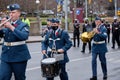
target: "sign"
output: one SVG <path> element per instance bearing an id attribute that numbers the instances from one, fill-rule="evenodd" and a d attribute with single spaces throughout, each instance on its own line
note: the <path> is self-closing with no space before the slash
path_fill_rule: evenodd
<path id="1" fill-rule="evenodd" d="M 73 20 L 76 19 L 79 20 L 80 23 L 83 23 L 84 22 L 84 9 L 83 8 L 76 8 L 76 10 L 74 10 L 72 13 L 73 14 Z M 76 17 L 74 15 L 76 15 Z M 74 12 L 74 11 L 76 11 Z M 78 15 L 78 14 L 80 14 Z M 75 14 L 74 14 L 75 13 Z M 77 14 L 77 15 L 76 15 Z M 74 21 L 73 21 L 74 22 Z"/>
<path id="2" fill-rule="evenodd" d="M 58 3 L 57 8 L 57 12 L 61 12 L 62 10 L 62 5 L 59 5 Z"/>
<path id="3" fill-rule="evenodd" d="M 43 14 L 53 14 L 55 13 L 51 10 L 43 10 Z"/>
<path id="4" fill-rule="evenodd" d="M 57 4 L 63 5 L 63 0 L 56 0 Z"/>
<path id="5" fill-rule="evenodd" d="M 80 14 L 80 10 L 76 10 L 76 15 L 79 15 Z"/>
<path id="6" fill-rule="evenodd" d="M 63 13 L 57 13 L 57 16 L 63 16 Z"/>

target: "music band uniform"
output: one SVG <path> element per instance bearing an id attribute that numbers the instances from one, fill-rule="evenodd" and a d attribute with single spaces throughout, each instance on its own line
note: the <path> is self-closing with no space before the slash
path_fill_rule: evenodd
<path id="1" fill-rule="evenodd" d="M 79 31 L 80 25 L 76 19 L 73 25 L 74 29 L 73 34 L 73 43 L 74 41 L 73 47 L 76 47 L 76 38 L 77 40 L 77 47 L 79 47 L 80 42 L 79 38 L 80 34 L 80 29 Z"/>
<path id="2" fill-rule="evenodd" d="M 114 19 L 114 22 L 112 24 L 112 46 L 113 50 L 115 47 L 115 43 L 117 43 L 119 49 L 120 47 L 120 36 L 119 32 L 120 28 L 120 25 L 117 21 L 117 19 Z"/>
<path id="3" fill-rule="evenodd" d="M 97 31 L 100 33 L 96 33 L 93 38 L 92 53 L 92 78 L 89 79 L 92 80 L 97 80 L 97 57 L 99 54 L 99 59 L 101 63 L 101 66 L 103 74 L 103 79 L 106 80 L 107 78 L 107 66 L 106 57 L 105 56 L 107 51 L 107 47 L 105 41 L 107 37 L 107 31 L 104 25 L 102 25 L 100 21 L 102 20 L 98 17 L 96 17 L 95 20 L 96 21 L 99 21 L 99 26 L 98 25 Z M 97 23 L 98 23 L 98 22 L 95 22 Z"/>
<path id="4" fill-rule="evenodd" d="M 3 44 L 2 45 L 1 63 L 0 64 L 0 80 L 10 80 L 10 79 L 12 75 L 12 73 L 14 73 L 15 79 L 16 80 L 25 80 L 26 78 L 25 73 L 28 59 L 32 58 L 31 57 L 29 51 L 25 42 L 26 39 L 27 41 L 29 34 L 29 26 L 21 21 L 20 19 L 19 19 L 15 21 L 13 25 L 14 26 L 14 30 L 12 31 L 11 29 L 7 28 L 6 27 L 0 30 L 0 38 L 1 36 L 4 40 Z M 20 6 L 17 4 L 11 4 L 13 5 L 9 5 L 9 10 L 12 11 L 10 12 L 15 11 L 20 9 Z M 12 14 L 11 12 L 10 14 Z"/>
<path id="5" fill-rule="evenodd" d="M 107 22 L 109 21 L 106 21 L 105 26 L 107 30 L 107 34 L 108 36 L 107 41 L 109 44 L 110 40 L 110 29 L 111 31 L 110 24 Z"/>
<path id="6" fill-rule="evenodd" d="M 92 31 L 93 28 L 92 27 L 89 23 L 88 19 L 84 21 L 86 22 L 83 24 L 83 34 L 84 32 L 88 32 Z M 90 41 L 85 43 L 86 42 L 83 42 L 82 49 L 82 51 L 80 52 L 85 53 L 85 49 L 88 42 L 89 48 L 89 53 L 91 53 L 91 42 L 92 38 Z"/>
<path id="7" fill-rule="evenodd" d="M 47 51 L 49 47 L 51 50 L 53 46 L 53 41 L 49 40 L 51 38 L 54 40 L 58 38 L 60 38 L 60 40 L 58 40 L 55 42 L 56 46 L 56 50 L 60 49 L 64 50 L 64 52 L 59 54 L 64 54 L 64 59 L 60 61 L 59 60 L 60 65 L 60 69 L 61 69 L 60 73 L 59 77 L 60 75 L 60 80 L 68 80 L 68 75 L 66 71 L 66 64 L 69 60 L 68 56 L 67 55 L 67 50 L 70 49 L 71 45 L 72 47 L 72 41 L 71 41 L 69 36 L 67 32 L 66 31 L 59 28 L 59 27 L 55 29 L 56 26 L 53 27 L 55 28 L 51 31 L 50 31 L 46 34 L 45 39 L 42 43 L 42 52 L 43 50 Z M 52 20 L 53 25 L 55 23 L 59 23 L 59 21 L 55 19 Z M 47 80 L 54 80 L 54 77 L 50 77 L 52 78 L 47 78 Z M 49 53 L 48 51 L 47 55 L 51 55 L 50 51 Z M 45 59 L 45 56 L 44 57 Z"/>

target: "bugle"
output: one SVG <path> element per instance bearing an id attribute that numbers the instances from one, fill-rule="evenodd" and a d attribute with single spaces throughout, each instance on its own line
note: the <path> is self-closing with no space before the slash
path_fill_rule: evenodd
<path id="1" fill-rule="evenodd" d="M 0 24 L 0 28 L 1 27 L 7 22 L 12 19 L 10 18 L 12 17 L 9 18 Z"/>

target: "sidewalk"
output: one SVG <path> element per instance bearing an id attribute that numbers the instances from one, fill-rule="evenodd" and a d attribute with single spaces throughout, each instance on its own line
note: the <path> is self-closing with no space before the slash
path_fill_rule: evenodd
<path id="1" fill-rule="evenodd" d="M 28 40 L 25 42 L 29 43 L 40 42 L 45 38 L 43 38 L 40 36 L 29 36 Z M 69 33 L 70 38 L 72 39 L 73 38 L 72 35 L 73 37 L 72 33 Z M 2 39 L 0 42 L 0 46 L 2 43 Z"/>

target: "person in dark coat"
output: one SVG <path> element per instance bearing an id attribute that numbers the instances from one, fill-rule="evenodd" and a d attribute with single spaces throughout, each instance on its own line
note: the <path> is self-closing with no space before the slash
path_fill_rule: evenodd
<path id="1" fill-rule="evenodd" d="M 42 33 L 42 37 L 44 37 L 47 33 L 48 32 L 51 30 L 51 20 L 53 19 L 48 18 L 47 21 L 47 27 L 45 28 L 44 29 Z"/>
<path id="2" fill-rule="evenodd" d="M 83 25 L 83 33 L 86 32 L 91 32 L 93 28 L 92 27 L 89 23 L 88 19 L 86 19 L 84 24 Z M 91 53 L 91 40 L 88 42 L 87 43 L 83 42 L 82 51 L 80 52 L 85 53 L 85 49 L 87 44 L 88 43 L 89 47 L 89 53 Z"/>
<path id="3" fill-rule="evenodd" d="M 111 28 L 109 23 L 107 22 L 109 21 L 106 21 L 105 26 L 107 30 L 107 34 L 108 36 L 107 41 L 109 44 L 110 40 L 110 34 Z"/>
<path id="4" fill-rule="evenodd" d="M 26 40 L 28 39 L 29 35 L 29 26 L 21 21 L 19 17 L 20 17 L 21 13 L 20 6 L 17 4 L 12 4 L 7 7 L 9 9 L 10 13 L 9 12 L 10 21 L 9 21 L 5 23 L 4 24 L 2 29 L 0 29 L 0 37 L 4 38 L 4 40 L 2 46 L 2 51 L 0 61 L 1 59 L 0 68 L 0 80 L 11 80 L 12 73 L 14 73 L 15 79 L 16 80 L 26 80 L 26 76 L 25 76 L 27 64 L 28 60 L 31 58 L 28 48 L 26 44 Z M 3 18 L 2 21 L 2 23 L 7 19 L 5 18 Z"/>
<path id="5" fill-rule="evenodd" d="M 73 36 L 73 47 L 76 47 L 76 38 L 77 40 L 77 47 L 79 47 L 80 42 L 79 38 L 80 34 L 80 29 L 79 31 L 80 25 L 81 24 L 79 24 L 77 19 L 75 19 L 73 26 L 74 27 Z"/>
<path id="6" fill-rule="evenodd" d="M 52 24 L 51 25 L 52 31 L 50 31 L 46 34 L 45 39 L 46 40 L 42 41 L 42 54 L 44 55 L 43 58 L 45 58 L 47 57 L 43 54 L 46 54 L 50 57 L 54 57 L 50 55 L 54 53 L 51 53 L 51 50 L 54 49 L 60 54 L 63 54 L 63 59 L 58 61 L 60 65 L 59 64 L 60 68 L 60 71 L 61 69 L 59 76 L 60 76 L 60 80 L 69 80 L 68 77 L 68 75 L 66 71 L 66 64 L 69 60 L 68 56 L 67 55 L 67 51 L 71 48 L 72 44 L 72 40 L 71 42 L 70 37 L 68 34 L 65 30 L 60 29 L 59 24 L 59 20 L 55 19 L 52 19 Z M 50 77 L 48 78 L 47 76 L 47 80 L 54 80 L 54 77 Z M 54 40 L 56 40 L 55 42 L 54 44 Z M 48 50 L 49 48 L 49 52 Z"/>
<path id="7" fill-rule="evenodd" d="M 114 22 L 112 24 L 112 48 L 115 49 L 115 45 L 116 41 L 119 49 L 120 47 L 120 39 L 119 41 L 120 35 L 119 37 L 120 33 L 119 35 L 120 26 L 117 20 L 117 18 L 114 18 Z"/>
<path id="8" fill-rule="evenodd" d="M 97 57 L 99 54 L 99 59 L 101 63 L 101 66 L 103 74 L 103 80 L 106 80 L 107 78 L 107 66 L 106 57 L 105 56 L 107 51 L 107 47 L 105 41 L 107 37 L 107 31 L 104 25 L 102 25 L 101 20 L 101 18 L 97 17 L 95 18 L 96 28 L 94 29 L 93 30 L 95 34 L 93 38 L 92 53 L 92 78 L 89 79 L 92 80 L 97 80 Z"/>

